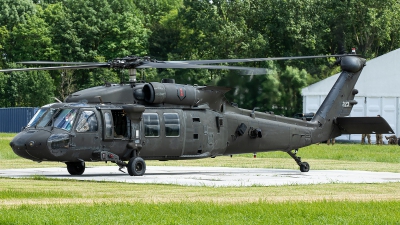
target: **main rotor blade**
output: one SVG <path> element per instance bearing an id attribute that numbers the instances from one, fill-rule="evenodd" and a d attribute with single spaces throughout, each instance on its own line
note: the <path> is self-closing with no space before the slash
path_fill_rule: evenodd
<path id="1" fill-rule="evenodd" d="M 233 66 L 228 66 L 206 65 L 189 64 L 183 63 L 159 63 L 149 62 L 144 64 L 137 67 L 136 68 L 161 68 L 182 69 L 218 69 L 235 70 L 240 70 L 242 75 L 258 75 L 267 74 L 268 69 L 264 68 L 243 67 Z"/>
<path id="2" fill-rule="evenodd" d="M 99 64 L 99 62 L 66 62 L 48 61 L 21 61 L 23 62 L 18 62 L 16 63 L 23 64 L 31 64 L 48 65 L 52 64 L 63 65 L 84 65 L 95 64 Z"/>
<path id="3" fill-rule="evenodd" d="M 228 63 L 249 62 L 265 61 L 282 60 L 289 60 L 304 59 L 325 58 L 335 57 L 354 56 L 359 56 L 357 55 L 322 55 L 320 56 L 305 56 L 285 57 L 281 57 L 261 58 L 255 58 L 235 59 L 227 59 L 207 60 L 198 60 L 178 61 L 165 61 L 163 62 L 170 64 L 168 63 L 175 64 L 173 63 L 188 64 L 195 64 L 199 65 L 204 64 L 224 63 Z"/>
<path id="4" fill-rule="evenodd" d="M 335 57 L 354 56 L 360 56 L 353 54 L 349 55 L 331 55 L 309 56 L 282 57 L 262 58 L 231 59 L 203 60 L 175 61 L 159 61 L 151 60 L 146 57 L 129 56 L 124 58 L 119 58 L 106 62 L 108 63 L 84 62 L 65 62 L 43 61 L 25 61 L 20 63 L 27 64 L 58 64 L 73 65 L 71 66 L 58 66 L 52 67 L 30 68 L 24 68 L 6 69 L 0 70 L 0 72 L 27 71 L 42 70 L 52 70 L 75 69 L 109 68 L 122 69 L 147 68 L 169 68 L 182 69 L 186 68 L 191 69 L 216 69 L 239 70 L 244 75 L 258 75 L 267 73 L 267 69 L 261 68 L 230 66 L 207 65 L 207 64 L 226 63 L 252 62 L 263 61 L 280 60 L 309 59 Z"/>
<path id="5" fill-rule="evenodd" d="M 60 70 L 79 69 L 83 69 L 102 68 L 107 68 L 110 66 L 106 63 L 100 63 L 98 64 L 83 65 L 71 66 L 66 66 L 48 67 L 30 68 L 23 68 L 5 69 L 1 69 L 0 72 L 6 72 L 25 71 L 31 71 L 50 70 Z"/>

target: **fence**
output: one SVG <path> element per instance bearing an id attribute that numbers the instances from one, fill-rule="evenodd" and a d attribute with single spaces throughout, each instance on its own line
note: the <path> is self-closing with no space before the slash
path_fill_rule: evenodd
<path id="1" fill-rule="evenodd" d="M 12 133 L 16 133 L 20 132 L 23 127 L 25 127 L 34 115 L 38 109 L 39 108 L 27 107 L 22 107 L 18 108 L 0 108 L 0 132 Z"/>

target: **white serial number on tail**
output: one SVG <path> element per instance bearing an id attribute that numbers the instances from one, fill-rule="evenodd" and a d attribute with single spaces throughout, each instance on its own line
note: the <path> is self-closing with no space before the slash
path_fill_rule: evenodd
<path id="1" fill-rule="evenodd" d="M 342 107 L 350 107 L 350 102 L 348 101 L 346 101 L 342 103 Z"/>

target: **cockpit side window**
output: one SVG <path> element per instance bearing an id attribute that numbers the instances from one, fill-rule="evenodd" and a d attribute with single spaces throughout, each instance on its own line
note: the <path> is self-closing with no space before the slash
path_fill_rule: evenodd
<path id="1" fill-rule="evenodd" d="M 144 113 L 143 116 L 143 120 L 145 131 L 144 133 L 146 137 L 159 137 L 160 127 L 159 118 L 157 113 Z"/>
<path id="2" fill-rule="evenodd" d="M 36 125 L 41 118 L 48 109 L 47 107 L 47 109 L 43 108 L 42 108 L 38 110 L 34 116 L 30 121 L 27 126 L 28 127 L 32 127 L 36 126 Z"/>
<path id="3" fill-rule="evenodd" d="M 70 131 L 73 125 L 73 123 L 77 113 L 77 109 L 61 109 L 54 118 L 54 127 L 60 128 L 65 130 Z"/>
<path id="4" fill-rule="evenodd" d="M 94 112 L 92 111 L 84 110 L 86 111 L 82 111 L 79 118 L 76 129 L 77 132 L 94 132 L 98 130 L 98 124 L 96 116 Z"/>

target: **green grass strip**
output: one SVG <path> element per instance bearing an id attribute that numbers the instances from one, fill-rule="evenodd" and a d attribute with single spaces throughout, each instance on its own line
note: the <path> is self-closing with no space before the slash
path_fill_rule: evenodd
<path id="1" fill-rule="evenodd" d="M 372 202 L 347 202 L 319 201 L 317 202 L 295 202 L 275 203 L 261 202 L 236 204 L 195 202 L 191 203 L 184 202 L 168 203 L 127 203 L 63 205 L 26 205 L 0 209 L 0 224 L 93 224 L 218 224 L 364 224 L 400 224 L 400 203 L 396 201 Z"/>

